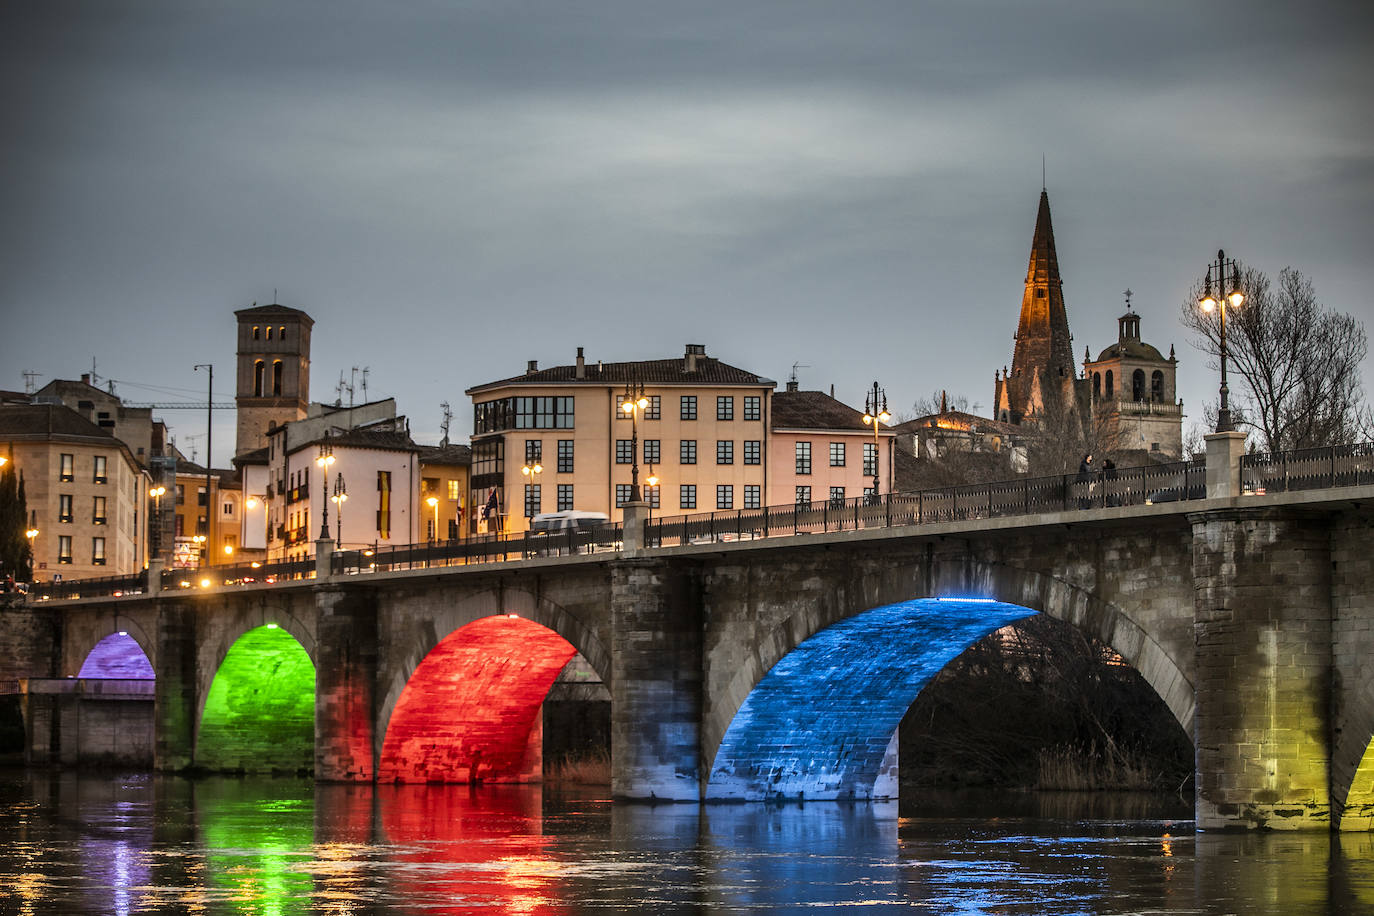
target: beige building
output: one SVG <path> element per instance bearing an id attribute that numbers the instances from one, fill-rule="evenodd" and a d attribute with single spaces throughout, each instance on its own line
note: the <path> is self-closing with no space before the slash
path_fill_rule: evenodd
<path id="1" fill-rule="evenodd" d="M 614 363 L 588 363 L 579 347 L 575 363 L 542 370 L 531 360 L 525 374 L 467 389 L 474 406 L 469 530 L 479 533 L 522 532 L 535 514 L 567 510 L 601 512 L 620 522 L 624 504 L 630 500 L 636 463 L 643 495 L 656 512 L 669 515 L 761 506 L 768 491 L 768 455 L 773 381 L 708 357 L 702 345 L 690 344 L 680 358 Z M 645 404 L 632 415 L 621 409 L 628 393 Z M 499 511 L 484 519 L 485 507 L 494 500 Z M 657 487 L 645 487 L 651 473 L 660 478 Z M 532 476 L 522 469 L 542 469 Z"/>
<path id="2" fill-rule="evenodd" d="M 790 381 L 785 391 L 775 394 L 772 400 L 772 433 L 768 455 L 769 480 L 768 505 L 809 504 L 826 501 L 836 505 L 857 497 L 869 497 L 873 494 L 874 476 L 878 477 L 880 495 L 893 492 L 893 432 L 880 423 L 876 438 L 873 427 L 863 422 L 863 413 L 822 392 L 798 390 L 796 381 Z"/>
<path id="3" fill-rule="evenodd" d="M 1128 300 L 1126 313 L 1120 316 L 1118 341 L 1101 352 L 1095 361 L 1085 351 L 1084 376 L 1091 381 L 1091 399 L 1093 414 L 1101 425 L 1107 448 L 1116 453 L 1134 457 L 1139 464 L 1148 459 L 1174 461 L 1181 459 L 1183 403 L 1176 397 L 1176 359 L 1172 349 L 1167 360 L 1155 347 L 1141 340 L 1140 315 L 1131 310 Z"/>
<path id="4" fill-rule="evenodd" d="M 31 522 L 39 532 L 33 540 L 34 578 L 38 581 L 128 575 L 139 572 L 145 566 L 148 479 L 128 447 L 105 429 L 59 403 L 0 407 L 0 454 L 13 461 L 23 477 Z"/>
<path id="5" fill-rule="evenodd" d="M 433 447 L 421 446 L 419 452 L 421 482 L 420 511 L 424 519 L 423 529 L 426 539 L 453 540 L 465 537 L 469 527 L 468 522 L 471 515 L 469 511 L 470 474 L 472 451 L 468 445 L 451 445 Z"/>

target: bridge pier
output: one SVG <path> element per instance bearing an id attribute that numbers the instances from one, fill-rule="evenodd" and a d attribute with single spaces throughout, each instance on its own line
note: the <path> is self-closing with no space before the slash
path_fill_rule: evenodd
<path id="1" fill-rule="evenodd" d="M 1330 536 L 1327 522 L 1280 511 L 1234 509 L 1191 515 L 1196 595 L 1194 630 L 1197 668 L 1196 759 L 1196 813 L 1198 829 L 1245 828 L 1312 829 L 1330 827 L 1330 762 L 1329 702 L 1332 674 L 1331 632 Z"/>
<path id="2" fill-rule="evenodd" d="M 703 626 L 699 584 L 690 570 L 662 560 L 626 559 L 613 565 L 611 591 L 612 629 L 612 796 L 629 800 L 697 801 L 701 796 L 702 630 Z"/>
<path id="3" fill-rule="evenodd" d="M 375 733 L 376 710 L 374 685 L 378 662 L 377 600 L 372 590 L 322 586 L 317 589 L 315 728 L 315 776 L 319 781 L 368 782 L 375 778 L 375 763 L 378 744 Z"/>
<path id="4" fill-rule="evenodd" d="M 159 771 L 180 771 L 193 766 L 197 710 L 197 632 L 195 608 L 187 601 L 157 598 L 155 640 L 156 644 L 154 706 L 154 768 Z"/>

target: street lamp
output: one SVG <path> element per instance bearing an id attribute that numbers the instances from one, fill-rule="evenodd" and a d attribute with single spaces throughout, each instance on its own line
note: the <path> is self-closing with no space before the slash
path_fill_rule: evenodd
<path id="1" fill-rule="evenodd" d="M 33 582 L 33 562 L 34 546 L 35 540 L 39 532 L 36 521 L 36 510 L 31 510 L 31 515 L 28 529 L 24 532 L 29 544 L 29 560 L 28 581 Z"/>
<path id="2" fill-rule="evenodd" d="M 425 501 L 428 506 L 433 510 L 433 528 L 431 534 L 430 540 L 438 540 L 438 498 L 434 496 L 430 496 Z"/>
<path id="3" fill-rule="evenodd" d="M 1203 311 L 1210 314 L 1213 310 L 1219 308 L 1220 328 L 1219 343 L 1220 365 L 1220 401 L 1217 420 L 1216 433 L 1234 431 L 1228 400 L 1226 324 L 1227 306 L 1238 308 L 1246 298 L 1241 288 L 1239 270 L 1235 260 L 1226 258 L 1223 250 L 1218 250 L 1216 262 L 1209 263 L 1203 293 L 1199 300 L 1199 304 Z M 1214 269 L 1216 273 L 1217 293 L 1221 295 L 1220 300 L 1213 295 L 1212 285 Z M 1229 280 L 1227 274 L 1228 268 L 1230 273 Z"/>
<path id="4" fill-rule="evenodd" d="M 332 453 L 332 448 L 326 443 L 321 443 L 316 463 L 322 470 L 322 523 L 319 537 L 322 541 L 329 539 L 328 520 L 329 486 L 328 479 L 328 468 L 336 461 Z"/>
<path id="5" fill-rule="evenodd" d="M 528 463 L 522 467 L 522 473 L 529 481 L 528 495 L 525 501 L 525 513 L 528 518 L 532 518 L 539 513 L 542 508 L 542 501 L 541 497 L 532 507 L 532 501 L 536 500 L 536 490 L 538 475 L 543 472 L 542 464 L 536 459 L 530 459 Z"/>
<path id="6" fill-rule="evenodd" d="M 336 509 L 338 540 L 341 550 L 343 545 L 342 530 L 342 512 L 343 504 L 348 497 L 344 480 L 340 471 L 336 476 L 331 501 L 335 503 Z"/>
<path id="7" fill-rule="evenodd" d="M 156 527 L 153 529 L 156 534 L 156 551 L 161 557 L 162 539 L 162 521 L 161 498 L 166 492 L 166 487 L 160 485 L 149 489 L 149 496 L 155 500 L 155 509 Z"/>
<path id="8" fill-rule="evenodd" d="M 880 484 L 879 465 L 879 423 L 887 423 L 891 418 L 887 408 L 885 390 L 880 388 L 876 380 L 866 397 L 865 406 L 865 413 L 862 418 L 864 423 L 873 427 L 874 439 L 874 464 L 873 471 L 874 481 L 873 492 L 874 502 L 878 501 Z"/>
<path id="9" fill-rule="evenodd" d="M 650 403 L 644 392 L 644 384 L 628 382 L 620 406 L 622 411 L 631 417 L 632 423 L 632 478 L 629 502 L 641 502 L 638 482 L 638 469 L 637 416 L 639 412 L 646 408 Z"/>
<path id="10" fill-rule="evenodd" d="M 647 487 L 651 488 L 655 488 L 659 485 L 660 479 L 655 473 L 652 465 L 648 466 L 648 475 L 645 482 Z M 649 494 L 646 494 L 645 502 L 648 504 L 648 520 L 652 521 L 653 500 L 648 498 Z"/>
<path id="11" fill-rule="evenodd" d="M 195 534 L 192 539 L 196 545 L 197 557 L 197 569 L 205 564 L 204 545 L 207 539 L 206 535 L 200 534 Z"/>

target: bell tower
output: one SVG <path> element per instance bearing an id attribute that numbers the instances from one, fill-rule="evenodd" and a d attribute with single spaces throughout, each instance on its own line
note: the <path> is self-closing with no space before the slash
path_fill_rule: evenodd
<path id="1" fill-rule="evenodd" d="M 306 417 L 309 401 L 310 335 L 314 320 L 303 311 L 276 304 L 237 310 L 238 336 L 236 386 L 237 425 L 235 456 L 267 446 L 269 429 Z"/>

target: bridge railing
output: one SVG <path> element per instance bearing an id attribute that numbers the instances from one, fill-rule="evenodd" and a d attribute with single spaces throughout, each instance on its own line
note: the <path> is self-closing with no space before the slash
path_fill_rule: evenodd
<path id="1" fill-rule="evenodd" d="M 146 569 L 136 574 L 121 576 L 86 578 L 34 583 L 27 587 L 30 600 L 40 600 L 74 599 L 85 597 L 100 597 L 141 594 L 147 590 L 148 577 Z"/>
<path id="2" fill-rule="evenodd" d="M 162 571 L 161 587 L 163 591 L 200 587 L 205 583 L 215 586 L 233 586 L 259 583 L 272 584 L 280 582 L 313 578 L 315 573 L 314 558 L 308 558 L 270 563 L 251 563 L 228 566 L 209 566 L 198 568 L 175 568 Z"/>
<path id="3" fill-rule="evenodd" d="M 1241 459 L 1243 486 L 1247 492 L 1264 493 L 1374 484 L 1374 443 L 1357 444 L 1245 455 Z"/>
<path id="4" fill-rule="evenodd" d="M 334 552 L 331 570 L 333 575 L 363 575 L 372 573 L 491 563 L 516 559 L 583 554 L 620 550 L 623 539 L 623 527 L 619 524 L 607 524 L 596 528 L 550 533 L 525 532 L 506 536 L 484 536 L 470 539 L 442 541 Z"/>
<path id="5" fill-rule="evenodd" d="M 655 547 L 728 542 L 782 536 L 904 526 L 1069 510 L 1147 504 L 1205 498 L 1206 466 L 1201 460 L 1095 472 L 1087 477 L 1061 475 L 885 494 L 877 499 L 867 497 L 819 501 L 753 509 L 725 510 L 653 519 L 646 524 L 646 543 Z"/>

